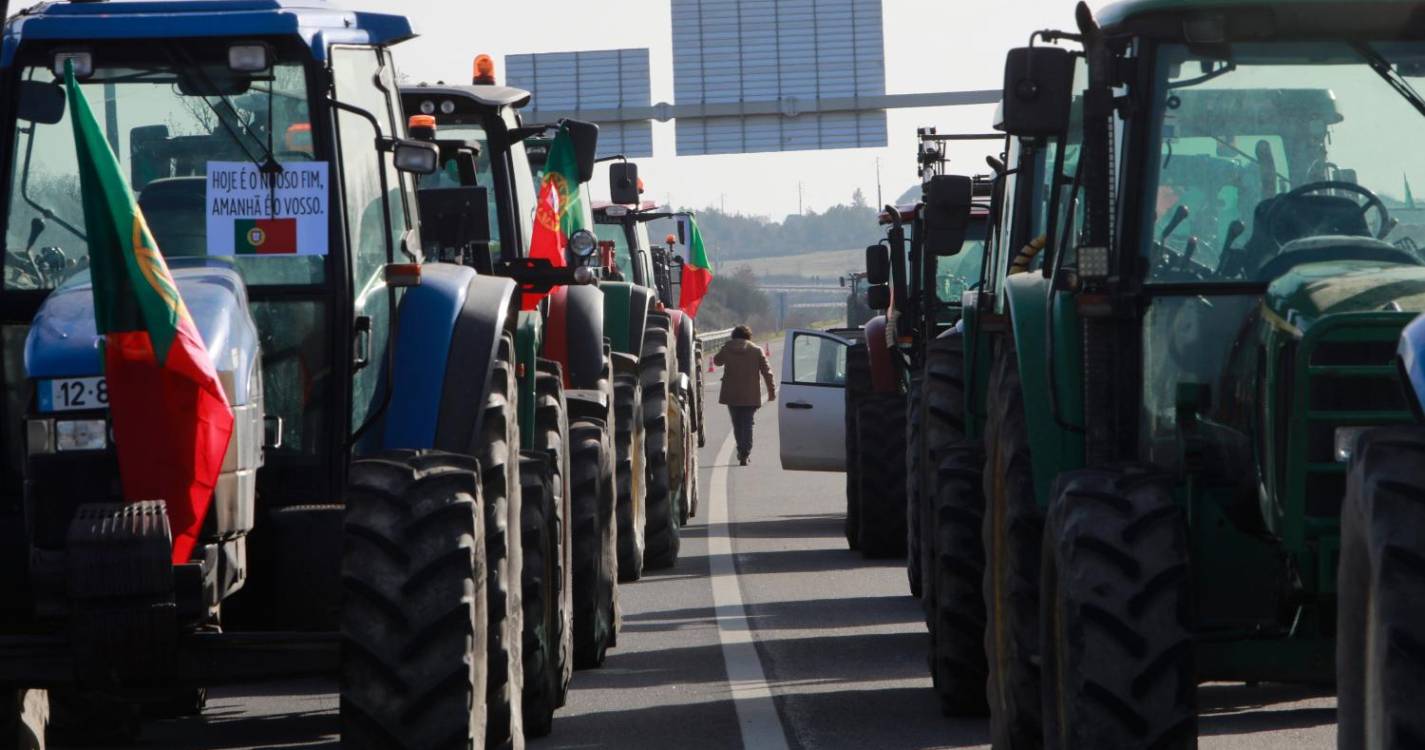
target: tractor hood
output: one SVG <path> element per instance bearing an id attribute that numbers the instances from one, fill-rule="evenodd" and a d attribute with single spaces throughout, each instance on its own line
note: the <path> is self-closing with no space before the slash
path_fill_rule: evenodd
<path id="1" fill-rule="evenodd" d="M 1346 313 L 1375 312 L 1425 312 L 1425 267 L 1378 261 L 1351 260 L 1304 264 L 1296 267 L 1274 280 L 1268 287 L 1264 303 L 1269 310 L 1300 331 L 1304 331 L 1323 316 Z"/>
<path id="2" fill-rule="evenodd" d="M 245 287 L 239 274 L 230 267 L 210 265 L 178 265 L 176 260 L 171 272 L 223 383 L 231 405 L 241 405 L 258 396 L 260 384 L 252 383 L 258 354 L 258 336 L 249 311 Z M 103 371 L 99 337 L 94 317 L 92 287 L 87 272 L 74 276 L 48 296 L 34 319 L 26 341 L 25 364 L 27 375 L 33 379 L 100 375 Z"/>

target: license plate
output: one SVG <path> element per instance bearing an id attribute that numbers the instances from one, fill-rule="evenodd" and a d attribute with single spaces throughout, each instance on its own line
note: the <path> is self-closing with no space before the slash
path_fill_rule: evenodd
<path id="1" fill-rule="evenodd" d="M 103 409 L 108 409 L 108 394 L 106 380 L 103 376 L 54 379 L 40 381 L 37 394 L 40 412 L 52 412 Z"/>

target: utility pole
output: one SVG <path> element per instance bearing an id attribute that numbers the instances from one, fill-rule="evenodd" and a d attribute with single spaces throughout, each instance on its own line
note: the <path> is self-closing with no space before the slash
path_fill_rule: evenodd
<path id="1" fill-rule="evenodd" d="M 799 207 L 798 212 L 799 215 L 804 215 L 803 200 L 803 184 L 800 180 L 798 183 L 798 203 Z"/>
<path id="2" fill-rule="evenodd" d="M 725 193 L 720 193 L 720 209 L 721 213 L 726 214 L 725 197 Z"/>

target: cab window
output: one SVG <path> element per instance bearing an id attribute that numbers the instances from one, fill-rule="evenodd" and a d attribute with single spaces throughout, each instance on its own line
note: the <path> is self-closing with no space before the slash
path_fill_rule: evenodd
<path id="1" fill-rule="evenodd" d="M 799 384 L 841 386 L 845 385 L 847 348 L 843 342 L 820 335 L 805 333 L 794 334 L 792 347 L 793 363 L 792 382 Z"/>

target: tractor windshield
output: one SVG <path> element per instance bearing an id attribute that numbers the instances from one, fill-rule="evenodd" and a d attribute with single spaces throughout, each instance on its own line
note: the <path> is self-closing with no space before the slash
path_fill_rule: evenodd
<path id="1" fill-rule="evenodd" d="M 972 222 L 960 251 L 954 255 L 937 257 L 936 261 L 935 282 L 935 295 L 940 302 L 952 305 L 958 305 L 964 292 L 972 288 L 979 283 L 985 254 L 986 221 L 984 216 L 977 216 Z"/>
<path id="2" fill-rule="evenodd" d="M 476 184 L 489 187 L 496 185 L 491 158 L 492 152 L 489 137 L 485 128 L 478 124 L 463 123 L 450 125 L 442 125 L 439 131 L 441 139 L 459 140 L 476 143 L 479 148 L 476 173 Z M 492 200 L 487 201 L 491 258 L 502 258 L 503 241 L 496 196 L 492 196 Z M 458 172 L 452 177 L 454 164 L 446 164 L 434 175 L 421 179 L 420 187 L 434 186 L 453 180 L 454 184 L 459 184 Z"/>
<path id="3" fill-rule="evenodd" d="M 1360 260 L 1418 265 L 1425 238 L 1425 205 L 1417 206 L 1411 184 L 1425 185 L 1425 153 L 1407 146 L 1425 137 L 1425 117 L 1411 87 L 1425 75 L 1425 51 L 1420 45 L 1323 43 L 1239 44 L 1205 50 L 1167 44 L 1159 50 L 1146 185 L 1142 195 L 1150 235 L 1142 239 L 1152 282 L 1268 282 L 1304 262 Z"/>
<path id="4" fill-rule="evenodd" d="M 279 61 L 261 73 L 232 73 L 224 63 L 196 62 L 169 49 L 175 58 L 161 61 L 127 61 L 107 68 L 96 53 L 93 72 L 79 84 L 125 173 L 163 254 L 169 258 L 228 256 L 250 285 L 320 283 L 324 280 L 328 160 L 319 156 L 310 121 L 306 72 L 300 63 Z M 51 116 L 22 117 L 17 124 L 9 188 L 3 269 L 5 290 L 48 290 L 87 270 L 89 261 L 71 113 L 66 106 L 50 108 Z M 19 73 L 21 114 L 28 100 L 62 102 L 63 87 L 47 63 L 23 68 Z M 283 171 L 263 189 L 249 189 L 251 182 L 275 173 L 278 164 Z M 210 168 L 231 177 L 220 185 L 208 183 Z M 268 199 L 282 206 L 269 212 Z"/>
<path id="5" fill-rule="evenodd" d="M 633 281 L 634 279 L 631 255 L 626 228 L 622 223 L 615 224 L 596 221 L 594 228 L 596 236 L 599 240 L 613 243 L 615 264 L 621 276 L 628 281 Z"/>

